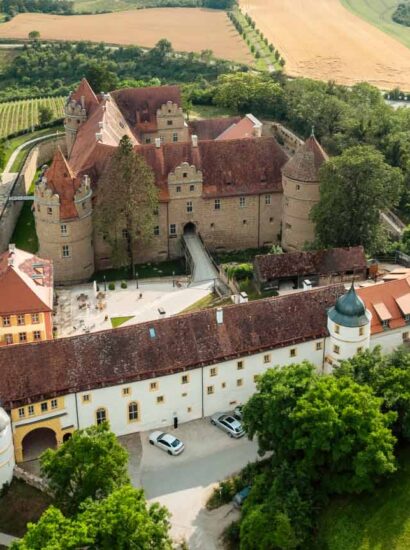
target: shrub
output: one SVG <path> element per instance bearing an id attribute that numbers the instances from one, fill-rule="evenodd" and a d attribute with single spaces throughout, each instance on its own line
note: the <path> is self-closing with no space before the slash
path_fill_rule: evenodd
<path id="1" fill-rule="evenodd" d="M 108 287 L 109 290 L 115 290 L 115 282 L 109 282 Z"/>
<path id="2" fill-rule="evenodd" d="M 122 289 L 126 289 L 127 287 L 128 286 L 126 281 L 121 281 L 121 287 Z"/>
<path id="3" fill-rule="evenodd" d="M 235 550 L 239 548 L 240 538 L 240 525 L 239 521 L 234 521 L 224 529 L 222 536 L 222 539 L 224 546 L 227 550 Z"/>

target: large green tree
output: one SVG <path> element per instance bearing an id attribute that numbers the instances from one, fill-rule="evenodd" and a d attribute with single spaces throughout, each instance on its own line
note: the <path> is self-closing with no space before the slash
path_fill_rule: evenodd
<path id="1" fill-rule="evenodd" d="M 127 470 L 128 455 L 106 423 L 73 432 L 72 437 L 56 450 L 48 449 L 40 456 L 41 472 L 48 481 L 49 485 L 55 496 L 55 502 L 65 513 L 72 514 L 77 512 L 82 502 L 87 498 L 98 499 L 104 498 L 115 489 L 120 487 L 129 481 Z"/>
<path id="2" fill-rule="evenodd" d="M 135 272 L 135 255 L 138 244 L 146 242 L 151 238 L 156 218 L 154 212 L 158 205 L 158 191 L 155 185 L 153 172 L 141 155 L 134 152 L 132 142 L 128 136 L 124 136 L 121 141 L 108 166 L 101 177 L 98 183 L 97 202 L 94 215 L 97 229 L 111 246 L 113 266 L 120 266 L 126 264 L 130 265 L 134 276 Z"/>
<path id="3" fill-rule="evenodd" d="M 94 501 L 90 499 L 84 502 L 75 518 L 65 517 L 61 511 L 51 505 L 36 524 L 29 524 L 28 530 L 23 539 L 13 544 L 12 549 L 17 550 L 66 550 L 82 548 L 97 548 L 103 550 L 171 550 L 172 546 L 168 533 L 169 529 L 169 512 L 163 507 L 158 504 L 147 505 L 143 491 L 135 489 L 129 485 L 125 485 L 102 500 Z"/>
<path id="4" fill-rule="evenodd" d="M 320 245 L 330 247 L 363 245 L 370 252 L 374 252 L 382 245 L 384 233 L 380 218 L 380 212 L 384 209 L 393 207 L 399 202 L 403 178 L 401 171 L 388 165 L 385 161 L 383 155 L 372 146 L 354 146 L 344 151 L 340 156 L 333 158 L 324 164 L 320 171 L 320 201 L 312 210 L 312 219 L 316 225 L 316 234 Z"/>

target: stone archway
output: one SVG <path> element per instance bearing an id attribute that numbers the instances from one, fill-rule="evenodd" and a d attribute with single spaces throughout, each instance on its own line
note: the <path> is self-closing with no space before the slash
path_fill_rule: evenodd
<path id="1" fill-rule="evenodd" d="M 184 235 L 192 235 L 196 234 L 197 229 L 195 224 L 192 222 L 187 222 L 189 223 L 185 224 L 183 231 Z"/>
<path id="2" fill-rule="evenodd" d="M 36 460 L 43 451 L 49 448 L 55 449 L 57 446 L 57 440 L 55 432 L 50 428 L 40 427 L 42 428 L 36 428 L 26 434 L 22 441 L 22 451 L 23 461 Z"/>

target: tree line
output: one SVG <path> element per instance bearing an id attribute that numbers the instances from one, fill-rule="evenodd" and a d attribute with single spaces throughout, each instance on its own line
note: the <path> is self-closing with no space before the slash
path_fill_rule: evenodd
<path id="1" fill-rule="evenodd" d="M 0 0 L 0 12 L 7 14 L 10 18 L 20 13 L 31 12 L 36 12 L 49 13 L 61 15 L 70 15 L 74 13 L 74 1 L 70 0 Z"/>

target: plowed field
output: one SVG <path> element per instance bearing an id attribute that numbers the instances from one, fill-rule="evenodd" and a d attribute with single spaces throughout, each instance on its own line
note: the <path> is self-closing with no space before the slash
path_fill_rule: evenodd
<path id="1" fill-rule="evenodd" d="M 176 51 L 199 51 L 211 48 L 216 57 L 247 63 L 253 60 L 245 43 L 236 31 L 224 11 L 192 8 L 160 8 L 94 15 L 62 16 L 33 13 L 20 14 L 8 22 L 0 25 L 0 38 L 8 38 L 27 39 L 29 32 L 35 30 L 39 32 L 42 39 L 51 40 L 86 40 L 118 44 L 151 47 L 162 38 L 168 39 Z"/>
<path id="2" fill-rule="evenodd" d="M 248 12 L 262 32 L 278 49 L 286 61 L 286 73 L 295 76 L 302 76 L 325 80 L 331 79 L 344 84 L 352 84 L 364 80 L 384 89 L 390 89 L 397 86 L 410 91 L 410 49 L 367 22 L 358 17 L 343 7 L 339 0 L 239 0 L 243 11 Z"/>

